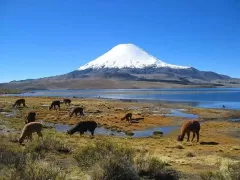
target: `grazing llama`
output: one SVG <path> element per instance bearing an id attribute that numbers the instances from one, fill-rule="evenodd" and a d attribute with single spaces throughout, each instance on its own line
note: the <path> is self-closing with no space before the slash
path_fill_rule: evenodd
<path id="1" fill-rule="evenodd" d="M 199 138 L 200 124 L 197 120 L 188 120 L 190 121 L 185 121 L 182 126 L 181 131 L 181 135 L 178 136 L 177 140 L 179 141 L 183 141 L 185 134 L 187 134 L 187 141 L 189 141 L 190 133 L 191 132 L 193 133 L 192 142 L 195 137 L 195 134 L 197 134 L 197 142 L 199 142 Z"/>

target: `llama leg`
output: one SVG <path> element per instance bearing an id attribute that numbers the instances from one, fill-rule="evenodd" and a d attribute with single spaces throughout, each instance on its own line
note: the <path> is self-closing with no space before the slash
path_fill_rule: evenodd
<path id="1" fill-rule="evenodd" d="M 39 139 L 39 137 L 43 138 L 43 136 L 41 132 L 37 132 L 38 136 Z"/>
<path id="2" fill-rule="evenodd" d="M 189 141 L 190 133 L 191 132 L 187 132 L 187 141 Z"/>
<path id="3" fill-rule="evenodd" d="M 196 132 L 197 136 L 197 142 L 199 142 L 199 132 Z"/>
<path id="4" fill-rule="evenodd" d="M 193 132 L 193 136 L 191 141 L 193 141 L 193 140 L 195 137 L 195 132 Z"/>
<path id="5" fill-rule="evenodd" d="M 89 131 L 91 132 L 91 136 L 94 137 L 94 130 Z"/>

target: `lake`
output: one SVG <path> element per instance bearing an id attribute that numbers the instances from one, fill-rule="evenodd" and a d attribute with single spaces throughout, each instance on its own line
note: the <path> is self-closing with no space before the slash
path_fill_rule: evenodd
<path id="1" fill-rule="evenodd" d="M 162 88 L 160 89 L 100 89 L 94 90 L 96 89 L 76 90 L 37 90 L 30 93 L 18 94 L 18 96 L 49 96 L 72 97 L 95 98 L 99 97 L 109 99 L 120 99 L 125 100 L 123 99 L 142 100 L 150 100 L 159 101 L 157 100 L 172 102 L 181 102 L 190 103 L 190 105 L 194 107 L 213 108 L 223 108 L 223 104 L 226 109 L 240 109 L 240 88 L 176 88 L 172 89 L 168 88 Z"/>

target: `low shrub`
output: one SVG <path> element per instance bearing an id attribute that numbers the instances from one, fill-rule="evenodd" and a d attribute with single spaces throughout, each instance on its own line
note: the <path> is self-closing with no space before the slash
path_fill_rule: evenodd
<path id="1" fill-rule="evenodd" d="M 26 158 L 26 153 L 24 152 L 20 152 L 12 151 L 4 147 L 1 147 L 0 150 L 0 166 L 5 166 L 14 167 L 18 169 L 22 169 L 21 166 L 24 166 Z"/>
<path id="2" fill-rule="evenodd" d="M 145 157 L 142 155 L 135 159 L 135 165 L 138 172 L 139 176 L 145 179 L 152 179 L 171 180 L 177 180 L 179 177 L 179 173 L 176 171 L 168 167 L 168 164 L 164 162 L 153 157 L 151 157 L 147 155 Z"/>
<path id="3" fill-rule="evenodd" d="M 97 142 L 92 145 L 88 145 L 77 151 L 74 155 L 80 169 L 90 174 L 92 180 L 129 180 L 152 179 L 160 179 L 173 180 L 178 179 L 178 172 L 175 171 L 169 168 L 167 164 L 155 158 L 150 157 L 143 153 L 142 153 L 137 157 L 135 157 L 135 152 L 131 149 L 120 146 L 108 141 L 103 140 Z"/>
<path id="4" fill-rule="evenodd" d="M 35 140 L 31 142 L 26 145 L 26 150 L 29 152 L 39 152 L 52 151 L 56 151 L 62 153 L 71 153 L 72 149 L 72 148 L 65 144 L 59 139 L 58 139 L 54 137 L 48 136 L 46 137 L 42 138 L 44 139 Z"/>
<path id="5" fill-rule="evenodd" d="M 137 172 L 134 168 L 132 164 L 129 160 L 125 159 L 121 159 L 121 157 L 112 157 L 110 156 L 103 160 L 102 160 L 98 163 L 94 167 L 90 175 L 91 175 L 92 179 L 95 180 L 140 180 L 140 177 L 139 177 Z"/>
<path id="6" fill-rule="evenodd" d="M 121 147 L 108 141 L 99 141 L 92 145 L 89 145 L 80 149 L 74 154 L 74 158 L 75 158 L 78 164 L 81 169 L 86 170 L 99 161 L 105 159 L 110 156 L 113 157 L 121 157 L 122 159 L 126 159 L 130 161 L 131 163 L 133 160 L 133 150 Z"/>
<path id="7" fill-rule="evenodd" d="M 1 179 L 6 180 L 46 180 L 44 179 L 53 180 L 57 179 L 60 180 L 65 180 L 67 175 L 67 173 L 55 164 L 47 162 L 42 159 L 43 157 L 39 155 L 40 154 L 33 152 L 28 153 L 25 148 L 25 150 L 19 149 L 12 150 L 5 147 L 1 147 L 0 150 L 0 174 Z"/>
<path id="8" fill-rule="evenodd" d="M 215 172 L 210 172 L 202 173 L 200 176 L 202 180 L 239 180 L 240 178 L 240 162 L 233 164 L 228 164 L 226 167 Z"/>
<path id="9" fill-rule="evenodd" d="M 67 173 L 59 167 L 58 167 L 54 164 L 52 164 L 42 160 L 34 160 L 26 156 L 25 163 L 21 166 L 22 168 L 20 169 L 16 167 L 12 168 L 9 168 L 5 173 L 3 180 L 46 180 L 44 179 L 50 180 L 54 180 L 56 179 L 61 180 L 65 180 L 67 175 Z"/>

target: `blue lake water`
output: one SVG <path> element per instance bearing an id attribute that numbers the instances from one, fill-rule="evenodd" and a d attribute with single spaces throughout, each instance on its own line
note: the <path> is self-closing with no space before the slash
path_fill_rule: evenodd
<path id="1" fill-rule="evenodd" d="M 93 89 L 87 90 L 38 90 L 31 93 L 25 93 L 18 96 L 50 96 L 71 97 L 96 98 L 100 96 L 101 98 L 114 99 L 125 99 L 146 100 L 152 100 L 156 101 L 157 100 L 173 102 L 181 102 L 190 103 L 190 105 L 195 107 L 212 108 L 223 108 L 223 104 L 226 109 L 240 109 L 240 88 L 175 88 L 173 89 L 164 88 L 160 89 L 101 89 L 97 90 Z"/>
<path id="2" fill-rule="evenodd" d="M 198 115 L 187 113 L 185 113 L 179 110 L 173 109 L 171 109 L 171 113 L 170 114 L 166 114 L 166 116 L 171 116 L 182 117 L 186 118 L 195 119 L 199 117 Z"/>
<path id="3" fill-rule="evenodd" d="M 178 128 L 177 126 L 167 126 L 165 127 L 160 127 L 145 129 L 146 130 L 131 131 L 135 134 L 131 137 L 148 137 L 153 136 L 153 132 L 155 131 L 159 131 L 163 132 L 164 135 L 169 133 Z M 104 135 L 114 136 L 123 137 L 127 137 L 127 135 L 125 133 L 121 132 L 111 131 L 110 129 L 106 129 L 103 127 L 97 127 L 95 130 L 95 134 Z M 57 124 L 49 123 L 45 122 L 44 124 L 51 127 L 55 128 L 56 131 L 61 132 L 67 132 L 67 130 L 71 129 L 73 126 L 68 125 L 64 124 Z M 90 134 L 89 132 L 86 133 Z"/>

